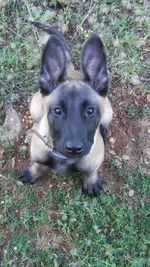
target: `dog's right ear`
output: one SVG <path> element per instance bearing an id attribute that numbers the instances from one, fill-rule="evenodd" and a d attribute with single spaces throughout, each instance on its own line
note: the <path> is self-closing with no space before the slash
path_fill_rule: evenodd
<path id="1" fill-rule="evenodd" d="M 89 82 L 93 89 L 98 92 L 99 95 L 104 96 L 107 94 L 107 90 L 109 81 L 109 78 L 107 70 L 107 63 L 106 56 L 103 44 L 100 38 L 97 34 L 93 34 L 88 40 L 85 44 L 82 55 L 81 61 L 84 78 L 85 81 Z"/>
<path id="2" fill-rule="evenodd" d="M 66 58 L 64 49 L 63 45 L 57 36 L 52 35 L 49 39 L 44 49 L 41 62 L 41 71 L 39 81 L 40 88 L 42 95 L 48 95 L 56 88 L 60 81 L 62 81 L 65 74 L 66 68 Z"/>

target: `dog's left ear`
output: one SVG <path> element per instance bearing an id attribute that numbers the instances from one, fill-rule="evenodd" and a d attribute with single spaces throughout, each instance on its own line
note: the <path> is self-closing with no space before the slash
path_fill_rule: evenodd
<path id="1" fill-rule="evenodd" d="M 81 59 L 82 69 L 84 77 L 84 80 L 88 81 L 94 90 L 96 90 L 101 96 L 105 96 L 107 93 L 109 78 L 107 71 L 107 66 L 106 55 L 105 53 L 103 44 L 99 36 L 95 34 L 93 34 L 85 44 L 82 55 Z"/>
<path id="2" fill-rule="evenodd" d="M 39 81 L 40 88 L 42 95 L 48 95 L 57 87 L 58 83 L 62 81 L 65 75 L 66 67 L 66 57 L 63 44 L 62 45 L 61 39 L 54 35 L 52 35 L 49 39 L 44 49 L 41 62 L 41 71 Z"/>

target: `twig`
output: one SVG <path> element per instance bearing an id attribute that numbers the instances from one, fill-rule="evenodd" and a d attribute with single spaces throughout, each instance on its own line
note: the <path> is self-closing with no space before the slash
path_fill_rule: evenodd
<path id="1" fill-rule="evenodd" d="M 139 100 L 138 95 L 137 97 L 137 93 L 136 95 L 134 91 L 133 90 L 133 88 L 132 90 L 130 86 L 130 90 L 136 99 Z M 144 98 L 141 94 L 140 96 L 144 101 Z"/>
<path id="2" fill-rule="evenodd" d="M 7 177 L 1 174 L 0 173 L 0 178 L 7 179 L 9 179 Z"/>
<path id="3" fill-rule="evenodd" d="M 26 6 L 30 17 L 30 21 L 34 21 L 34 19 L 30 10 L 28 1 L 26 0 L 24 0 L 24 2 Z M 39 45 L 37 35 L 39 38 L 39 35 L 37 29 L 33 28 L 34 35 L 38 45 Z"/>

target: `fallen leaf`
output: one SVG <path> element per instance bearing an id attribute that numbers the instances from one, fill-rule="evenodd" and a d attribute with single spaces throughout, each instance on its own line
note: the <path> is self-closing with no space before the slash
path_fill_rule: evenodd
<path id="1" fill-rule="evenodd" d="M 147 94 L 147 100 L 150 104 L 150 94 Z"/>
<path id="2" fill-rule="evenodd" d="M 116 154 L 116 152 L 112 150 L 109 150 L 109 152 L 110 154 L 115 156 Z"/>
<path id="3" fill-rule="evenodd" d="M 123 154 L 122 159 L 127 161 L 128 160 L 130 159 L 128 155 L 124 155 Z"/>
<path id="4" fill-rule="evenodd" d="M 3 8 L 8 4 L 8 0 L 0 0 L 0 8 Z"/>

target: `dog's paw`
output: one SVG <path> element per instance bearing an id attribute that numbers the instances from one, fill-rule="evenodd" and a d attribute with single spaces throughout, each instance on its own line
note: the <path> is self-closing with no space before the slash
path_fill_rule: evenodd
<path id="1" fill-rule="evenodd" d="M 24 170 L 23 171 L 20 175 L 19 178 L 22 182 L 22 183 L 27 185 L 34 184 L 38 178 L 34 175 L 31 173 L 30 167 L 28 168 L 27 168 Z"/>
<path id="2" fill-rule="evenodd" d="M 83 185 L 82 189 L 83 193 L 89 196 L 96 196 L 100 195 L 100 191 L 102 190 L 102 181 L 98 178 L 96 182 L 94 184 L 92 183 L 83 183 Z"/>

